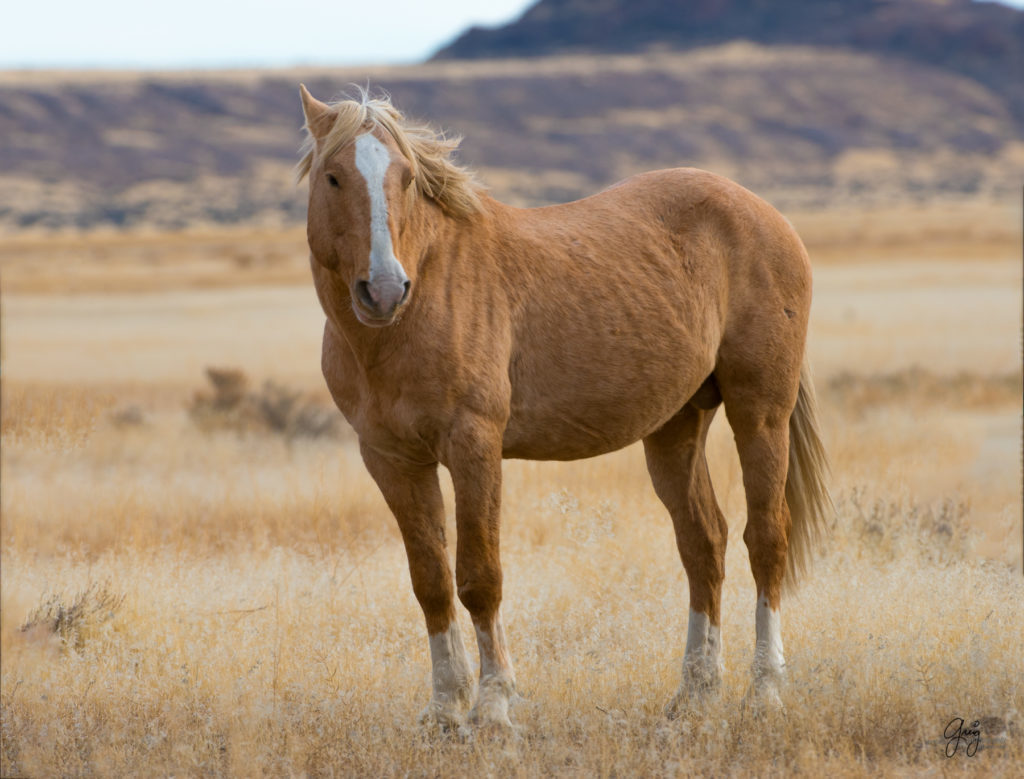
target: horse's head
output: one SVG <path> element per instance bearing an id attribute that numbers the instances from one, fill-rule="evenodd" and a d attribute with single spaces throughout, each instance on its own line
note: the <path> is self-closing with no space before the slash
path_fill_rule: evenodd
<path id="1" fill-rule="evenodd" d="M 415 268 L 404 264 L 396 254 L 396 243 L 415 199 L 410 189 L 414 179 L 413 162 L 403 154 L 394 137 L 381 125 L 366 121 L 366 114 L 350 110 L 351 116 L 341 116 L 339 106 L 329 106 L 317 100 L 302 86 L 301 91 L 311 151 L 303 165 L 309 174 L 308 241 L 314 261 L 340 275 L 350 291 L 353 309 L 360 322 L 373 327 L 391 324 L 410 296 Z"/>

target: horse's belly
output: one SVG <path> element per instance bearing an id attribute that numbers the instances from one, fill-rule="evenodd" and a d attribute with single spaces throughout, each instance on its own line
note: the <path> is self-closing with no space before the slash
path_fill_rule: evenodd
<path id="1" fill-rule="evenodd" d="M 601 379 L 590 377 L 559 392 L 549 387 L 540 392 L 514 392 L 511 413 L 503 440 L 503 455 L 507 458 L 547 460 L 570 460 L 588 458 L 623 448 L 657 430 L 679 411 L 700 385 L 706 375 L 702 367 L 691 371 L 680 371 L 653 381 L 638 377 L 631 381 L 625 376 Z"/>
<path id="2" fill-rule="evenodd" d="M 573 460 L 589 458 L 621 449 L 640 439 L 658 427 L 649 425 L 617 426 L 615 430 L 610 432 L 594 427 L 591 421 L 573 418 L 541 420 L 542 432 L 535 424 L 519 425 L 512 419 L 503 439 L 503 458 L 542 460 Z"/>
<path id="3" fill-rule="evenodd" d="M 503 441 L 505 456 L 529 459 L 581 459 L 620 449 L 654 432 L 680 411 L 713 370 L 724 323 L 722 282 L 718 263 L 685 263 L 672 252 L 647 251 L 632 263 L 594 249 L 586 273 L 551 275 L 523 313 L 513 339 L 509 367 L 511 390 L 510 418 Z"/>

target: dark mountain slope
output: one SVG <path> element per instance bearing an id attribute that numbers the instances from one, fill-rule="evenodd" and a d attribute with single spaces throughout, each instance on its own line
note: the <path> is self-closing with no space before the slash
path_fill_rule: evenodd
<path id="1" fill-rule="evenodd" d="M 178 74 L 0 74 L 0 230 L 112 226 L 180 227 L 204 223 L 298 223 L 304 216 L 305 186 L 295 187 L 292 171 L 302 137 L 297 83 L 304 80 L 318 97 L 329 99 L 354 82 L 388 90 L 401 110 L 466 136 L 460 153 L 498 197 L 520 204 L 552 202 L 586 195 L 627 175 L 655 168 L 690 165 L 730 175 L 784 208 L 914 200 L 1017 197 L 1024 174 L 1024 142 L 1001 97 L 968 78 L 908 62 L 826 49 L 730 44 L 683 53 L 437 63 L 395 68 Z"/>
<path id="2" fill-rule="evenodd" d="M 472 28 L 435 54 L 435 59 L 464 59 L 543 56 L 570 53 L 616 53 L 663 49 L 684 50 L 741 39 L 758 43 L 841 47 L 915 61 L 966 75 L 1005 97 L 1017 121 L 1024 127 L 1024 11 L 996 3 L 967 0 L 663 0 L 540 0 L 515 22 L 494 29 Z"/>

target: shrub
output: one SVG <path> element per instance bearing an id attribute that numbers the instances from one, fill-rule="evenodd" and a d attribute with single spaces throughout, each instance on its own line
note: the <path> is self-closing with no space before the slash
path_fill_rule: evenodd
<path id="1" fill-rule="evenodd" d="M 337 409 L 271 380 L 264 382 L 259 391 L 249 391 L 250 382 L 245 373 L 240 369 L 207 367 L 206 375 L 213 389 L 196 392 L 189 407 L 189 414 L 195 424 L 204 430 L 229 430 L 278 434 L 290 439 L 297 438 L 342 437 L 346 429 L 343 419 Z"/>

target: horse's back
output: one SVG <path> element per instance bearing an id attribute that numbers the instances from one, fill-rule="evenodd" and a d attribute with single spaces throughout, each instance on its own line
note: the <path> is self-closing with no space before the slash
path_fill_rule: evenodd
<path id="1" fill-rule="evenodd" d="M 570 203 L 533 210 L 547 223 L 557 224 L 560 232 L 574 225 L 586 229 L 590 245 L 613 251 L 630 241 L 635 247 L 627 251 L 634 273 L 662 272 L 682 268 L 690 278 L 699 274 L 708 285 L 711 276 L 722 272 L 732 292 L 742 294 L 753 282 L 771 281 L 789 288 L 809 287 L 810 265 L 805 248 L 791 223 L 768 202 L 729 178 L 704 170 L 693 168 L 672 168 L 638 174 L 623 180 L 587 198 Z"/>
<path id="2" fill-rule="evenodd" d="M 634 176 L 591 197 L 565 205 L 522 211 L 518 214 L 527 243 L 516 259 L 523 301 L 517 313 L 509 373 L 512 387 L 511 414 L 505 437 L 506 456 L 545 459 L 575 459 L 621 448 L 653 432 L 680 410 L 713 370 L 734 309 L 749 306 L 750 276 L 772 279 L 778 275 L 771 267 L 779 257 L 803 250 L 788 224 L 774 209 L 740 186 L 714 174 L 692 169 L 672 169 Z"/>

